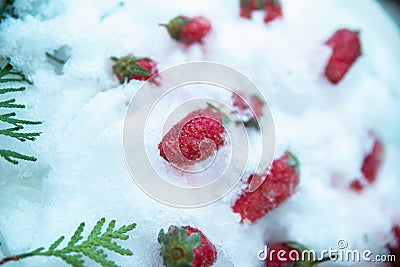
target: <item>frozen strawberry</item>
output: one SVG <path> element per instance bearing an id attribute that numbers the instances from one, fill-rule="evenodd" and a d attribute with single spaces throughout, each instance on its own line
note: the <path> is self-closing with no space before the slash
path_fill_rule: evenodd
<path id="1" fill-rule="evenodd" d="M 266 267 L 305 267 L 318 266 L 318 264 L 331 260 L 329 257 L 327 257 L 320 259 L 313 259 L 309 249 L 303 245 L 295 242 L 288 242 L 284 243 L 280 243 L 272 245 L 268 249 L 268 256 L 266 260 Z M 302 252 L 307 250 L 307 254 Z M 302 257 L 303 253 L 306 257 Z"/>
<path id="2" fill-rule="evenodd" d="M 114 63 L 112 68 L 114 73 L 117 77 L 121 84 L 132 79 L 144 81 L 149 79 L 153 75 L 158 73 L 157 65 L 156 62 L 149 58 L 145 57 L 136 57 L 132 55 L 128 55 L 120 58 L 114 57 L 111 58 Z"/>
<path id="3" fill-rule="evenodd" d="M 384 155 L 384 148 L 382 142 L 374 135 L 372 135 L 374 139 L 372 148 L 370 152 L 365 156 L 361 167 L 361 171 L 364 177 L 353 180 L 350 185 L 350 189 L 356 192 L 360 192 L 368 185 L 374 183 L 377 177 L 378 173 L 383 161 Z"/>
<path id="4" fill-rule="evenodd" d="M 182 166 L 190 165 L 203 160 L 210 156 L 224 144 L 224 136 L 225 130 L 222 124 L 222 122 L 224 115 L 216 111 L 209 107 L 209 108 L 197 110 L 190 113 L 183 119 L 173 126 L 162 139 L 158 147 L 161 156 L 168 162 Z"/>
<path id="5" fill-rule="evenodd" d="M 335 32 L 331 38 L 326 41 L 326 44 L 331 47 L 333 51 L 331 56 L 326 66 L 325 71 L 325 75 L 331 82 L 335 84 L 339 82 L 345 75 L 350 68 L 356 60 L 361 54 L 361 46 L 359 38 L 359 33 L 357 32 L 346 29 L 340 29 Z"/>
<path id="6" fill-rule="evenodd" d="M 361 169 L 362 173 L 365 178 L 369 183 L 373 183 L 376 179 L 378 172 L 383 161 L 384 151 L 383 145 L 381 141 L 375 137 L 374 136 L 374 141 L 372 149 L 366 156 L 363 161 L 362 167 Z"/>
<path id="7" fill-rule="evenodd" d="M 247 96 L 243 94 L 237 94 L 232 94 L 233 105 L 236 109 L 235 112 L 241 116 L 245 127 L 252 127 L 256 129 L 260 129 L 260 127 L 257 119 L 259 119 L 263 114 L 263 109 L 265 105 L 265 102 L 261 100 L 258 96 L 255 95 Z"/>
<path id="8" fill-rule="evenodd" d="M 247 220 L 254 222 L 261 218 L 266 214 L 277 207 L 289 198 L 295 191 L 299 182 L 299 163 L 296 157 L 291 152 L 287 151 L 281 158 L 274 160 L 271 168 L 265 179 L 259 187 L 255 191 L 251 192 L 247 190 L 241 194 L 232 207 L 234 212 L 241 214 L 242 221 Z M 254 179 L 260 179 L 260 175 L 256 174 L 249 177 L 248 185 Z"/>
<path id="9" fill-rule="evenodd" d="M 392 231 L 392 233 L 394 237 L 394 241 L 387 245 L 387 247 L 390 252 L 390 254 L 395 256 L 395 261 L 394 263 L 393 261 L 391 266 L 396 267 L 400 267 L 400 224 L 393 226 Z"/>
<path id="10" fill-rule="evenodd" d="M 282 8 L 281 4 L 279 0 L 266 0 L 265 3 L 265 11 L 264 22 L 267 23 L 272 21 L 278 18 L 282 17 Z"/>
<path id="11" fill-rule="evenodd" d="M 256 10 L 260 10 L 264 9 L 265 6 L 264 1 L 266 0 L 240 0 L 240 16 L 246 18 L 251 18 L 252 16 L 252 12 Z"/>
<path id="12" fill-rule="evenodd" d="M 191 17 L 181 16 L 177 16 L 171 20 L 168 24 L 159 24 L 166 27 L 171 37 L 176 40 L 182 43 L 189 45 L 197 42 L 202 43 L 203 38 L 210 32 L 211 28 L 211 24 L 209 20 L 202 16 Z"/>
<path id="13" fill-rule="evenodd" d="M 213 265 L 217 258 L 217 252 L 215 247 L 203 233 L 199 230 L 190 226 L 181 227 L 179 228 L 175 226 L 170 226 L 166 234 L 163 229 L 159 232 L 158 238 L 158 242 L 161 246 L 161 255 L 164 261 L 164 266 L 175 267 L 187 266 L 190 267 L 207 267 Z"/>
<path id="14" fill-rule="evenodd" d="M 368 185 L 365 182 L 360 179 L 356 179 L 352 181 L 349 186 L 350 190 L 355 191 L 353 192 L 358 192 L 358 193 L 363 191 L 364 190 L 366 185 Z"/>

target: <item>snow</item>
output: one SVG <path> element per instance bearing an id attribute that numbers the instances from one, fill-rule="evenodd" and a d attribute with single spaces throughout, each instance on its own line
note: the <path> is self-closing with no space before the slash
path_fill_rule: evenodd
<path id="1" fill-rule="evenodd" d="M 316 250 L 334 248 L 338 239 L 345 238 L 352 249 L 369 249 L 380 252 L 388 239 L 391 226 L 400 217 L 400 165 L 400 150 L 398 109 L 400 105 L 399 49 L 400 39 L 399 31 L 376 2 L 363 0 L 283 1 L 284 19 L 264 25 L 261 13 L 248 20 L 238 18 L 238 1 L 133 1 L 109 1 L 15 0 L 21 19 L 6 19 L 0 26 L 0 57 L 10 57 L 12 65 L 24 72 L 34 83 L 27 91 L 16 95 L 18 101 L 28 105 L 24 117 L 43 121 L 41 138 L 30 144 L 8 143 L 4 145 L 39 157 L 36 163 L 21 162 L 17 167 L 0 160 L 0 256 L 16 254 L 50 244 L 61 235 L 70 236 L 82 220 L 89 228 L 101 217 L 116 219 L 118 224 L 136 222 L 138 226 L 124 244 L 134 252 L 134 256 L 114 258 L 120 266 L 162 266 L 158 251 L 157 236 L 161 228 L 167 229 L 169 225 L 192 225 L 202 230 L 217 247 L 219 258 L 215 266 L 261 266 L 256 254 L 267 243 L 290 240 L 301 242 Z M 204 207 L 193 209 L 174 208 L 157 202 L 144 193 L 132 179 L 125 163 L 123 151 L 123 125 L 128 103 L 143 83 L 135 80 L 121 86 L 111 72 L 110 56 L 123 56 L 129 53 L 150 57 L 157 61 L 160 70 L 186 62 L 206 60 L 225 64 L 242 72 L 256 83 L 268 101 L 275 123 L 277 157 L 289 148 L 299 158 L 301 165 L 300 185 L 296 194 L 281 206 L 253 225 L 239 223 L 241 217 L 231 211 L 230 204 L 238 193 L 238 187 L 222 200 Z M 323 77 L 323 70 L 331 51 L 322 43 L 340 26 L 360 30 L 363 53 L 340 84 L 332 85 Z M 334 175 L 347 182 L 358 176 L 363 156 L 370 143 L 368 130 L 374 130 L 386 145 L 385 162 L 376 183 L 359 196 L 339 187 L 333 187 L 332 182 Z M 213 29 L 204 46 L 196 44 L 188 48 L 178 45 L 158 23 L 167 21 L 178 14 L 203 15 L 212 20 Z M 13 266 L 64 266 L 57 259 L 35 258 L 19 261 Z M 61 71 L 44 55 L 60 49 L 70 57 Z M 338 262 L 325 265 L 336 266 L 347 264 Z"/>

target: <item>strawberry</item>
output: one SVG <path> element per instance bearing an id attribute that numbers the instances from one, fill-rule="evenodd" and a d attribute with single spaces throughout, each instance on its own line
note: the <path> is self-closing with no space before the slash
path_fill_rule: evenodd
<path id="1" fill-rule="evenodd" d="M 252 14 L 252 12 L 256 10 L 260 10 L 264 9 L 265 3 L 264 5 L 264 0 L 240 0 L 240 16 L 246 18 L 251 18 Z"/>
<path id="2" fill-rule="evenodd" d="M 351 190 L 355 192 L 359 192 L 358 193 L 363 191 L 365 188 L 365 184 L 361 181 L 363 180 L 357 179 L 353 180 L 349 185 L 350 190 Z"/>
<path id="3" fill-rule="evenodd" d="M 234 212 L 241 214 L 242 221 L 247 220 L 255 222 L 269 212 L 277 207 L 291 196 L 294 192 L 299 182 L 299 163 L 296 157 L 291 152 L 287 151 L 281 158 L 274 160 L 270 170 L 263 182 L 255 191 L 251 192 L 247 190 L 241 194 L 232 207 Z M 248 184 L 250 184 L 253 179 L 262 179 L 262 175 L 254 174 L 249 177 Z"/>
<path id="4" fill-rule="evenodd" d="M 161 155 L 166 161 L 182 166 L 193 164 L 209 157 L 224 144 L 224 140 L 223 136 L 225 130 L 222 124 L 223 116 L 220 112 L 215 112 L 212 108 L 208 107 L 208 108 L 194 111 L 190 113 L 183 119 L 173 126 L 162 139 L 158 146 Z M 202 142 L 207 139 L 213 142 L 214 146 L 208 142 Z"/>
<path id="5" fill-rule="evenodd" d="M 279 0 L 241 0 L 240 3 L 240 16 L 246 18 L 251 18 L 252 14 L 253 11 L 258 10 L 265 10 L 265 13 L 264 22 L 267 23 L 280 17 L 282 17 L 282 8 L 281 4 Z"/>
<path id="6" fill-rule="evenodd" d="M 190 226 L 181 227 L 179 228 L 175 226 L 170 226 L 166 234 L 162 228 L 160 231 L 158 237 L 158 242 L 161 246 L 161 255 L 164 261 L 165 266 L 172 267 L 190 266 L 193 267 L 207 267 L 213 265 L 217 258 L 217 252 L 215 247 L 203 233 L 199 230 Z"/>
<path id="7" fill-rule="evenodd" d="M 366 156 L 363 161 L 363 163 L 361 169 L 362 173 L 367 181 L 372 184 L 376 179 L 379 170 L 381 165 L 382 165 L 383 159 L 384 150 L 383 145 L 381 141 L 375 137 L 374 136 L 374 141 L 372 149 Z"/>
<path id="8" fill-rule="evenodd" d="M 311 258 L 312 254 L 304 253 L 305 257 L 302 257 L 303 251 L 311 251 L 306 247 L 298 243 L 294 242 L 288 242 L 284 243 L 280 243 L 272 245 L 268 248 L 268 256 L 266 260 L 266 267 L 307 267 L 316 266 L 320 263 L 330 260 L 330 258 L 328 257 L 316 260 Z"/>
<path id="9" fill-rule="evenodd" d="M 350 68 L 356 60 L 361 54 L 361 46 L 359 38 L 359 33 L 357 32 L 346 29 L 341 29 L 336 31 L 332 37 L 326 41 L 326 44 L 332 48 L 333 50 L 332 54 L 326 66 L 325 71 L 325 75 L 331 82 L 335 84 L 339 82 L 345 75 Z"/>
<path id="10" fill-rule="evenodd" d="M 266 0 L 265 5 L 265 11 L 266 13 L 264 17 L 264 22 L 267 23 L 272 21 L 278 18 L 282 17 L 282 8 L 281 4 L 279 0 Z"/>
<path id="11" fill-rule="evenodd" d="M 394 237 L 394 242 L 390 244 L 387 244 L 387 248 L 390 252 L 390 254 L 395 256 L 395 262 L 393 262 L 391 266 L 395 267 L 399 267 L 400 265 L 400 224 L 398 224 L 392 227 L 392 233 Z"/>
<path id="12" fill-rule="evenodd" d="M 249 97 L 245 95 L 239 95 L 235 93 L 232 95 L 233 105 L 236 109 L 235 112 L 241 115 L 245 127 L 253 127 L 259 130 L 260 128 L 257 118 L 260 118 L 263 114 L 263 108 L 265 104 L 258 96 L 252 95 Z M 245 102 L 245 98 L 250 98 L 248 102 L 249 102 L 250 106 Z"/>
<path id="13" fill-rule="evenodd" d="M 360 192 L 364 189 L 366 185 L 373 184 L 377 177 L 378 173 L 383 161 L 384 152 L 384 148 L 382 142 L 376 136 L 372 134 L 372 136 L 374 139 L 373 145 L 371 151 L 365 156 L 361 167 L 361 171 L 364 177 L 357 179 L 353 180 L 350 185 L 350 189 L 356 192 Z"/>
<path id="14" fill-rule="evenodd" d="M 136 57 L 132 55 L 128 55 L 120 58 L 114 57 L 110 58 L 115 62 L 112 68 L 114 73 L 122 85 L 125 81 L 129 81 L 133 79 L 143 81 L 147 80 L 153 75 L 158 74 L 157 64 L 152 59 L 145 57 Z"/>
<path id="15" fill-rule="evenodd" d="M 170 20 L 169 24 L 159 24 L 166 27 L 171 37 L 179 42 L 183 43 L 187 45 L 190 45 L 197 42 L 202 44 L 202 39 L 210 32 L 211 28 L 211 24 L 209 20 L 202 16 L 197 16 L 192 18 L 185 16 L 178 16 Z"/>

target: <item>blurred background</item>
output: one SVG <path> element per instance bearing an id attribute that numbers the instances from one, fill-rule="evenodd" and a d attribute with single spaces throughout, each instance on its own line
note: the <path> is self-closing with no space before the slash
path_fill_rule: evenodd
<path id="1" fill-rule="evenodd" d="M 400 28 L 400 0 L 377 0 L 384 8 L 395 21 L 398 27 Z"/>

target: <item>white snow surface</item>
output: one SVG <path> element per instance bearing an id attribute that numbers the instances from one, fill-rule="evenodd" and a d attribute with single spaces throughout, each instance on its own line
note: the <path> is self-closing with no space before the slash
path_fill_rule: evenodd
<path id="1" fill-rule="evenodd" d="M 346 239 L 351 249 L 370 249 L 377 253 L 384 250 L 384 245 L 390 238 L 391 225 L 400 219 L 400 141 L 399 136 L 400 78 L 398 74 L 400 65 L 400 32 L 375 1 L 349 0 L 282 0 L 284 17 L 267 25 L 262 22 L 262 12 L 256 12 L 252 20 L 240 19 L 238 1 L 188 0 L 169 0 L 126 1 L 122 6 L 115 0 L 61 1 L 15 0 L 20 19 L 6 19 L 0 26 L 0 57 L 8 57 L 16 68 L 22 70 L 34 83 L 27 91 L 16 95 L 18 101 L 27 104 L 27 110 L 20 115 L 44 122 L 38 127 L 43 133 L 35 142 L 24 144 L 10 142 L 4 145 L 39 157 L 36 163 L 21 162 L 16 166 L 0 160 L 0 257 L 28 251 L 51 243 L 61 235 L 70 236 L 81 222 L 85 221 L 88 229 L 100 218 L 116 219 L 119 225 L 137 222 L 137 227 L 123 244 L 135 253 L 130 257 L 109 256 L 122 266 L 162 266 L 157 237 L 159 230 L 170 225 L 191 225 L 200 229 L 216 245 L 219 256 L 215 266 L 261 266 L 265 264 L 257 260 L 257 252 L 267 243 L 291 240 L 300 242 L 317 251 L 331 247 L 336 248 L 337 239 Z M 276 155 L 280 156 L 285 149 L 290 149 L 300 160 L 300 184 L 296 194 L 281 206 L 254 224 L 239 224 L 240 216 L 232 212 L 230 205 L 239 190 L 235 190 L 224 199 L 205 207 L 193 209 L 174 208 L 158 203 L 140 190 L 131 177 L 124 160 L 122 138 L 123 122 L 128 103 L 143 82 L 134 81 L 121 86 L 112 74 L 110 56 L 123 56 L 129 53 L 150 57 L 157 61 L 160 70 L 181 63 L 206 60 L 225 64 L 244 73 L 258 85 L 271 107 L 276 127 Z M 322 43 L 341 27 L 360 30 L 363 53 L 338 85 L 332 85 L 322 74 L 330 54 L 330 48 Z M 332 186 L 333 176 L 348 182 L 359 176 L 362 159 L 371 144 L 367 136 L 371 129 L 383 140 L 385 147 L 385 161 L 376 183 L 361 194 L 354 194 L 344 188 Z M 167 21 L 178 14 L 203 15 L 211 20 L 213 28 L 204 45 L 195 44 L 187 49 L 176 43 L 158 23 Z M 63 74 L 57 74 L 44 55 L 65 45 L 71 48 L 71 56 L 63 68 Z M 9 266 L 67 266 L 58 259 L 38 257 L 21 261 Z M 360 263 L 335 262 L 325 266 L 360 266 Z M 88 260 L 88 266 L 96 266 Z"/>

